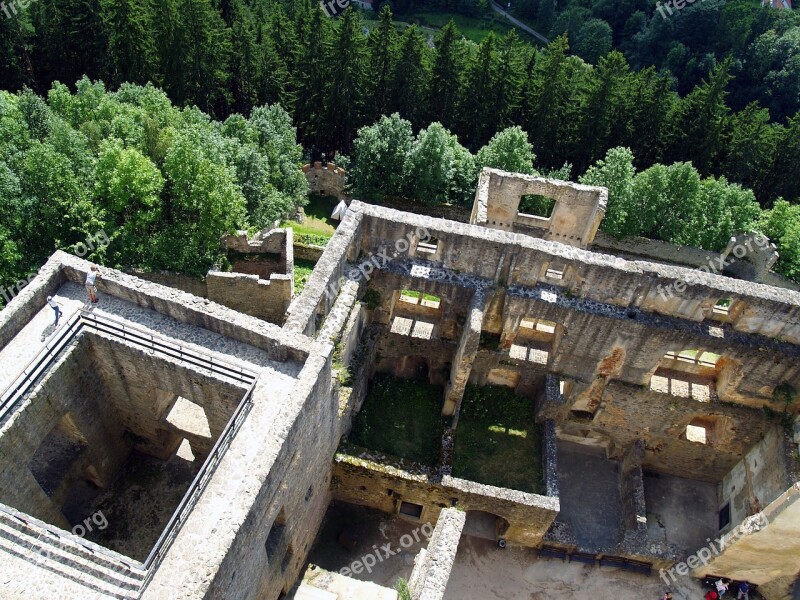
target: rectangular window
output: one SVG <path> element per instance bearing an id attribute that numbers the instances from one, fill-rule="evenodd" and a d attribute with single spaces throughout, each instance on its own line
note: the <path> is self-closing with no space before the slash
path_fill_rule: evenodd
<path id="1" fill-rule="evenodd" d="M 713 314 L 722 316 L 726 316 L 729 314 L 732 303 L 731 298 L 722 298 L 717 301 L 712 310 Z"/>
<path id="2" fill-rule="evenodd" d="M 423 506 L 418 504 L 402 501 L 399 510 L 400 514 L 417 519 L 421 517 Z"/>
<path id="3" fill-rule="evenodd" d="M 424 241 L 420 241 L 417 246 L 417 254 L 425 256 L 432 256 L 437 254 L 439 247 L 439 240 L 434 238 L 430 238 Z"/>
<path id="4" fill-rule="evenodd" d="M 414 305 L 418 305 L 433 308 L 439 308 L 441 304 L 441 298 L 434 295 L 412 290 L 402 290 L 399 299 L 402 302 Z"/>
<path id="5" fill-rule="evenodd" d="M 545 276 L 547 278 L 559 280 L 563 279 L 564 275 L 564 271 L 550 268 L 547 268 Z"/>
<path id="6" fill-rule="evenodd" d="M 727 502 L 722 508 L 719 512 L 719 530 L 721 531 L 730 524 L 731 520 L 730 502 Z"/>

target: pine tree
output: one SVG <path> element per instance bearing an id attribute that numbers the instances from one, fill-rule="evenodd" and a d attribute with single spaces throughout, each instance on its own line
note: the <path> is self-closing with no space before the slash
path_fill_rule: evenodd
<path id="1" fill-rule="evenodd" d="M 403 34 L 400 41 L 400 49 L 398 59 L 392 73 L 390 84 L 392 103 L 392 112 L 398 112 L 400 116 L 409 120 L 416 128 L 422 126 L 426 112 L 425 101 L 428 96 L 428 89 L 430 78 L 429 53 L 425 38 L 416 26 L 410 26 Z"/>
<path id="2" fill-rule="evenodd" d="M 391 10 L 388 4 L 384 4 L 379 15 L 380 23 L 370 32 L 368 43 L 370 57 L 369 62 L 369 85 L 367 113 L 373 121 L 388 113 L 390 101 L 390 94 L 389 83 L 396 60 L 396 50 L 397 34 L 393 23 Z"/>
<path id="3" fill-rule="evenodd" d="M 346 154 L 350 152 L 351 142 L 363 113 L 365 52 L 362 20 L 352 8 L 348 8 L 340 18 L 337 34 L 330 55 L 337 57 L 337 68 L 332 70 L 330 90 L 326 103 L 327 114 L 326 147 Z"/>
<path id="4" fill-rule="evenodd" d="M 713 165 L 722 149 L 727 121 L 730 112 L 725 100 L 727 95 L 726 88 L 732 77 L 729 73 L 732 59 L 728 58 L 712 70 L 708 79 L 698 86 L 682 100 L 676 122 L 677 129 L 679 133 L 668 157 L 669 162 L 681 160 L 691 160 L 700 173 L 706 175 L 711 173 Z"/>
<path id="5" fill-rule="evenodd" d="M 182 101 L 196 103 L 201 109 L 212 114 L 224 113 L 227 103 L 230 53 L 231 53 L 230 31 L 208 0 L 178 0 L 179 27 L 177 31 L 179 53 L 182 68 L 179 73 L 184 94 Z"/>
<path id="6" fill-rule="evenodd" d="M 428 120 L 432 122 L 438 121 L 448 128 L 455 127 L 457 119 L 457 106 L 462 90 L 462 83 L 465 58 L 465 50 L 461 35 L 452 19 L 439 33 L 435 41 L 436 54 L 433 65 L 430 93 L 427 101 L 428 109 Z"/>
<path id="7" fill-rule="evenodd" d="M 497 130 L 498 117 L 495 102 L 497 98 L 497 90 L 495 86 L 496 77 L 495 73 L 498 66 L 497 56 L 495 51 L 496 41 L 494 34 L 490 33 L 479 45 L 476 53 L 467 66 L 464 86 L 459 110 L 460 124 L 460 131 L 466 144 L 473 148 L 478 148 L 485 144 Z"/>
<path id="8" fill-rule="evenodd" d="M 138 83 L 142 84 L 155 79 L 157 75 L 156 60 L 156 45 L 153 33 L 153 7 L 150 0 L 100 0 L 101 15 L 107 31 L 108 45 L 108 53 L 112 63 L 113 81 L 118 84 L 125 82 Z"/>
<path id="9" fill-rule="evenodd" d="M 323 15 L 321 7 L 306 0 L 302 9 L 297 9 L 295 25 L 297 34 L 297 42 L 294 53 L 292 77 L 292 90 L 295 96 L 294 119 L 301 131 L 305 145 L 320 149 L 323 142 L 325 125 L 324 119 L 328 77 L 328 63 L 326 59 L 329 19 Z"/>
<path id="10" fill-rule="evenodd" d="M 515 29 L 511 29 L 500 43 L 498 51 L 498 65 L 494 84 L 496 96 L 494 108 L 496 115 L 495 131 L 499 131 L 515 124 L 519 117 L 519 111 L 524 80 L 524 69 L 523 54 L 519 37 Z"/>
<path id="11" fill-rule="evenodd" d="M 578 172 L 583 172 L 592 164 L 604 156 L 607 150 L 617 145 L 626 135 L 630 122 L 619 116 L 629 114 L 630 69 L 623 55 L 618 52 L 612 52 L 600 59 L 598 66 L 591 71 L 586 103 L 582 111 L 581 120 L 582 124 L 575 149 L 575 166 Z"/>
<path id="12" fill-rule="evenodd" d="M 232 22 L 231 31 L 230 89 L 233 102 L 231 107 L 234 112 L 248 114 L 258 100 L 259 75 L 261 75 L 259 49 L 256 43 L 256 39 L 252 17 L 240 0 L 229 0 L 228 8 Z"/>
<path id="13" fill-rule="evenodd" d="M 524 112 L 525 118 L 524 129 L 530 133 L 535 153 L 542 165 L 548 168 L 557 168 L 562 165 L 573 138 L 571 128 L 575 122 L 574 115 L 574 105 L 579 104 L 581 99 L 575 92 L 571 83 L 571 67 L 567 56 L 568 44 L 566 34 L 557 38 L 538 54 L 526 87 Z"/>

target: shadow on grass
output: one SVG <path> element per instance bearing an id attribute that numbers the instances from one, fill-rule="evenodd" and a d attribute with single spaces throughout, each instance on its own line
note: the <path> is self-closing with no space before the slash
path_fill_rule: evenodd
<path id="1" fill-rule="evenodd" d="M 480 483 L 534 493 L 544 493 L 543 472 L 539 429 L 534 420 L 533 400 L 515 395 L 511 389 L 501 386 L 467 386 L 455 435 L 453 475 Z"/>
<path id="2" fill-rule="evenodd" d="M 443 426 L 441 412 L 443 388 L 423 382 L 396 378 L 383 374 L 378 374 L 373 379 L 362 408 L 355 419 L 349 441 L 363 447 L 408 459 L 429 466 L 436 466 L 439 459 Z"/>

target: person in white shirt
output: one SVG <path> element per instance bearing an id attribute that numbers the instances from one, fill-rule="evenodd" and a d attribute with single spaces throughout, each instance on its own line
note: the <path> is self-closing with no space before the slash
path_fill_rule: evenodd
<path id="1" fill-rule="evenodd" d="M 54 324 L 57 328 L 59 320 L 61 314 L 60 305 L 54 300 L 52 296 L 47 296 L 47 304 L 53 309 L 55 314 L 55 319 Z"/>
<path id="2" fill-rule="evenodd" d="M 720 579 L 715 582 L 716 589 L 720 597 L 721 597 L 727 592 L 729 588 L 729 584 L 724 581 L 724 579 Z"/>
<path id="3" fill-rule="evenodd" d="M 97 265 L 92 265 L 90 269 L 87 274 L 85 286 L 89 295 L 90 303 L 98 303 L 96 283 L 96 278 L 100 276 L 100 273 Z"/>

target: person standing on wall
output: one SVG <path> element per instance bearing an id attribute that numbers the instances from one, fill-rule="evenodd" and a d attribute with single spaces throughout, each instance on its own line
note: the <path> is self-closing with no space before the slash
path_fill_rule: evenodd
<path id="1" fill-rule="evenodd" d="M 101 276 L 99 271 L 98 266 L 93 264 L 87 274 L 85 285 L 91 303 L 96 303 L 99 301 L 97 297 L 96 278 Z"/>
<path id="2" fill-rule="evenodd" d="M 54 311 L 55 315 L 54 326 L 57 327 L 59 322 L 59 319 L 61 315 L 61 311 L 60 309 L 61 305 L 54 300 L 52 296 L 47 296 L 47 303 Z"/>

